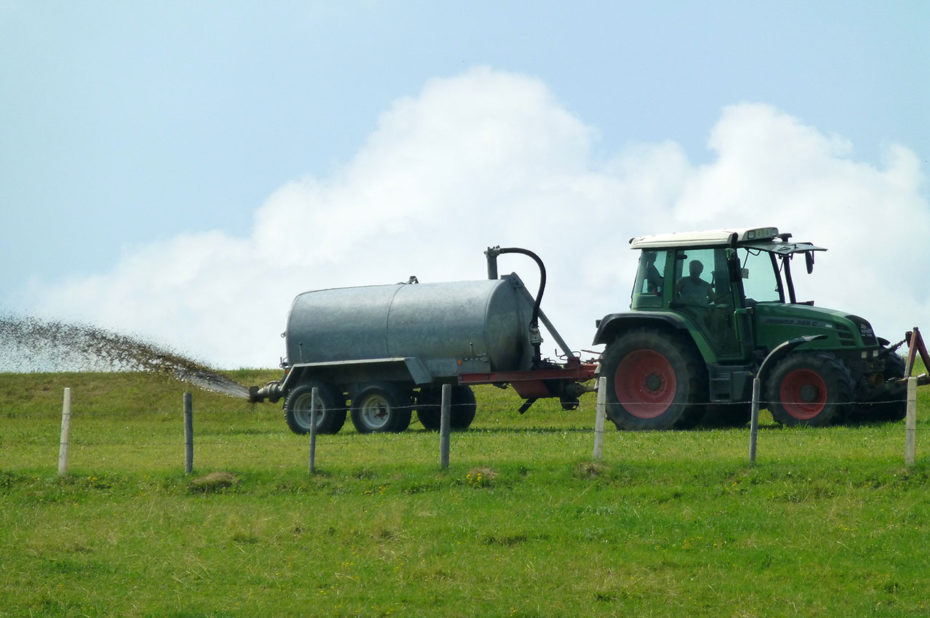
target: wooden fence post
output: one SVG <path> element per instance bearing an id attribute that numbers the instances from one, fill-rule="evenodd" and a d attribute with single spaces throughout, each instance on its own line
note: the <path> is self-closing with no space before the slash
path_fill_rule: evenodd
<path id="1" fill-rule="evenodd" d="M 593 452 L 593 460 L 601 460 L 603 457 L 603 452 L 604 430 L 606 418 L 606 377 L 602 376 L 598 379 L 597 388 L 596 417 L 595 420 L 595 436 Z"/>
<path id="2" fill-rule="evenodd" d="M 62 411 L 62 420 L 60 438 L 60 447 L 58 463 L 58 475 L 63 476 L 67 474 L 70 433 L 71 403 L 71 389 L 68 387 L 64 388 Z"/>
<path id="3" fill-rule="evenodd" d="M 193 473 L 193 459 L 194 455 L 193 446 L 193 425 L 192 402 L 192 396 L 190 392 L 183 393 L 184 417 L 185 439 L 185 473 L 189 475 Z"/>
<path id="4" fill-rule="evenodd" d="M 760 406 L 761 388 L 761 383 L 758 374 L 753 378 L 752 389 L 751 418 L 750 419 L 750 436 L 749 459 L 750 464 L 755 464 L 756 456 L 758 429 L 758 422 Z"/>
<path id="5" fill-rule="evenodd" d="M 315 456 L 316 444 L 317 422 L 317 412 L 318 386 L 313 386 L 311 391 L 310 428 L 309 435 L 310 433 L 309 459 L 308 470 L 310 475 L 315 474 Z"/>
<path id="6" fill-rule="evenodd" d="M 913 466 L 915 462 L 916 450 L 916 422 L 917 400 L 917 385 L 918 379 L 915 377 L 907 377 L 907 384 L 906 407 L 906 439 L 905 460 L 906 466 Z"/>
<path id="7" fill-rule="evenodd" d="M 448 469 L 449 465 L 450 437 L 451 425 L 451 396 L 452 384 L 443 384 L 441 392 L 440 438 L 440 463 L 441 469 Z"/>

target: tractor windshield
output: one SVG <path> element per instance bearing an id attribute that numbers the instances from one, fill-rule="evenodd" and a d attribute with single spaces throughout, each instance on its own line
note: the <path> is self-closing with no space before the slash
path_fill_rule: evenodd
<path id="1" fill-rule="evenodd" d="M 814 252 L 826 250 L 808 243 L 795 243 L 770 241 L 756 244 L 745 245 L 740 249 L 739 256 L 741 261 L 743 286 L 747 302 L 784 302 L 797 303 L 791 269 L 792 258 L 796 254 L 803 253 L 808 273 L 812 272 L 814 261 Z"/>
<path id="2" fill-rule="evenodd" d="M 784 302 L 784 288 L 777 261 L 771 253 L 757 249 L 740 249 L 740 257 L 744 294 L 748 304 L 755 302 Z"/>

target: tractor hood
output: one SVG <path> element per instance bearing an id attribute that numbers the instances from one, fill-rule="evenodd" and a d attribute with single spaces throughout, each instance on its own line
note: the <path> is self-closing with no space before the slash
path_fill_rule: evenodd
<path id="1" fill-rule="evenodd" d="M 821 349 L 866 348 L 878 347 L 878 342 L 869 322 L 861 317 L 831 309 L 802 304 L 760 303 L 753 308 L 753 318 L 756 326 L 755 331 L 759 333 L 756 345 L 770 350 L 783 341 L 806 335 L 825 335 L 826 338 L 810 345 Z"/>

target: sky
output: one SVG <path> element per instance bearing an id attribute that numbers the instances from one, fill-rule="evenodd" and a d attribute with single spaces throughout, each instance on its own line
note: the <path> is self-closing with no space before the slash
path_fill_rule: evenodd
<path id="1" fill-rule="evenodd" d="M 591 349 L 595 319 L 627 308 L 635 266 L 630 237 L 661 232 L 771 225 L 830 249 L 798 284 L 804 298 L 864 316 L 888 339 L 897 340 L 914 324 L 930 330 L 930 195 L 927 179 L 930 150 L 930 3 L 920 0 L 864 1 L 464 2 L 61 2 L 0 0 L 0 313 L 91 324 L 151 341 L 221 368 L 276 367 L 285 350 L 281 336 L 293 296 L 303 290 L 406 281 L 410 274 L 429 282 L 484 278 L 487 246 L 520 246 L 538 252 L 550 272 L 543 308 L 573 349 Z M 500 265 L 534 285 L 535 266 L 523 257 L 505 256 Z"/>

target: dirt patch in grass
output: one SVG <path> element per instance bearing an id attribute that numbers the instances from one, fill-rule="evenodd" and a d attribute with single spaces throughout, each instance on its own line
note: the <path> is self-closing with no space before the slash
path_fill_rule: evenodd
<path id="1" fill-rule="evenodd" d="M 219 493 L 238 486 L 239 480 L 233 473 L 222 471 L 217 472 L 213 472 L 201 477 L 193 479 L 188 483 L 188 489 L 193 493 Z"/>

